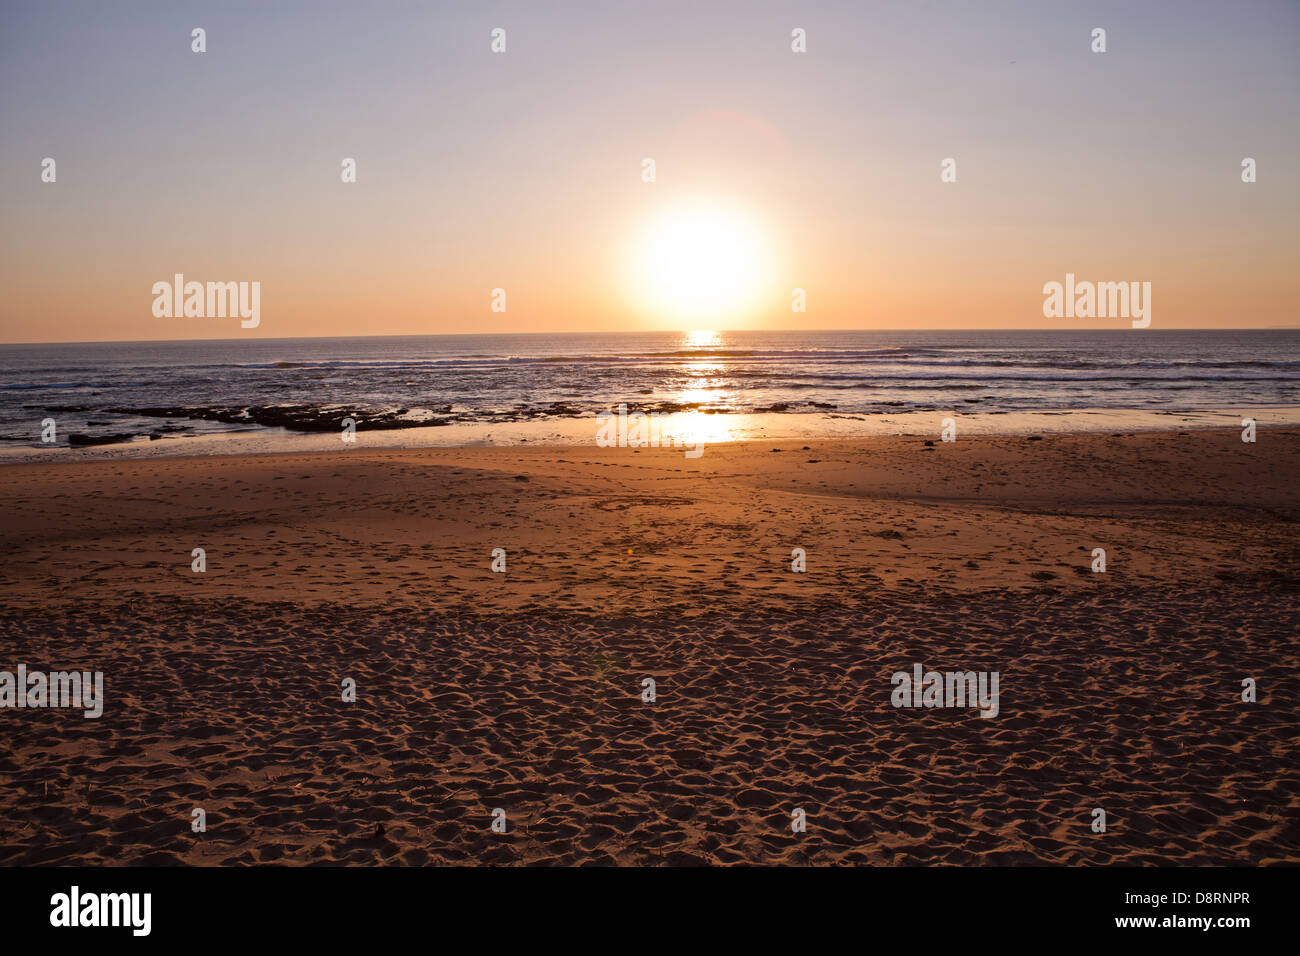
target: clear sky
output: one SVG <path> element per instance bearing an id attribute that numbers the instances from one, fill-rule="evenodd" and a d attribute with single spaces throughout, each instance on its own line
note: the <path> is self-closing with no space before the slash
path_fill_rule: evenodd
<path id="1" fill-rule="evenodd" d="M 0 342 L 680 328 L 1125 328 L 1126 320 L 1044 319 L 1042 285 L 1073 271 L 1080 279 L 1152 282 L 1152 328 L 1300 325 L 1300 3 L 1290 0 L 1223 2 L 685 2 L 83 2 L 4 0 L 0 7 Z M 740 304 L 712 315 L 678 314 L 645 281 L 682 284 L 662 248 L 707 258 L 741 228 Z M 189 280 L 261 282 L 261 325 L 251 330 L 223 318 L 155 318 L 151 286 L 180 272 Z M 343 158 L 356 158 L 358 182 L 340 182 Z M 1241 182 L 1242 158 L 1257 160 L 1258 182 Z M 207 53 L 191 53 L 192 28 L 206 29 Z M 1106 29 L 1107 53 L 1091 52 L 1093 27 Z M 807 53 L 791 52 L 793 28 L 806 29 Z M 506 29 L 506 53 L 489 50 L 494 27 Z M 944 158 L 956 159 L 957 182 L 939 181 Z M 793 288 L 806 289 L 807 312 L 790 311 Z M 43 158 L 56 159 L 57 182 L 41 182 Z M 491 311 L 493 288 L 507 290 L 506 312 Z M 641 181 L 645 157 L 655 159 L 656 182 Z"/>

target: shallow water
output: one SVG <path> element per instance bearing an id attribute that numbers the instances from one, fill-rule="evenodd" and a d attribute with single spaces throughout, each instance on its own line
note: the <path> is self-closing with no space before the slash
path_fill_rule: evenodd
<path id="1" fill-rule="evenodd" d="M 937 413 L 1008 419 L 979 427 L 1023 431 L 1019 413 L 1057 411 L 1200 412 L 1300 406 L 1300 330 L 1214 331 L 1119 330 L 1075 332 L 767 332 L 496 335 L 0 346 L 0 449 L 41 449 L 41 422 L 54 418 L 60 448 L 71 434 L 97 438 L 123 434 L 160 447 L 206 435 L 240 433 L 244 444 L 308 445 L 338 438 L 340 419 L 354 415 L 368 443 L 435 444 L 539 440 L 588 440 L 596 415 L 622 405 L 686 417 L 690 433 L 711 442 L 777 435 L 891 433 L 915 420 L 929 430 Z M 255 423 L 276 420 L 290 406 L 299 419 L 290 430 Z M 378 418 L 399 433 L 375 433 Z M 295 435 L 301 424 L 321 434 Z"/>

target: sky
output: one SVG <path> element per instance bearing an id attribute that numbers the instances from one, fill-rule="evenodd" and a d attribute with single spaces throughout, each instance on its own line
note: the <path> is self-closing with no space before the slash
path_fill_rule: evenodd
<path id="1" fill-rule="evenodd" d="M 1300 4 L 1292 0 L 1189 2 L 631 2 L 84 2 L 5 0 L 0 12 L 0 342 L 724 328 L 1128 328 L 1127 319 L 1045 318 L 1043 285 L 1073 273 L 1079 280 L 1151 282 L 1151 328 L 1300 326 Z M 155 316 L 153 285 L 179 273 L 189 281 L 260 282 L 260 324 L 247 330 L 228 316 Z M 728 275 L 727 295 L 689 299 L 701 271 Z M 1242 158 L 1256 160 L 1257 182 L 1242 183 Z M 357 182 L 340 180 L 345 157 L 356 159 Z M 191 51 L 193 28 L 206 30 L 206 53 Z M 505 29 L 506 52 L 491 52 L 493 29 Z M 806 31 L 806 53 L 791 51 L 793 29 Z M 1095 27 L 1106 29 L 1106 53 L 1092 52 Z M 941 182 L 941 163 L 955 159 L 956 182 Z M 44 158 L 55 159 L 56 182 L 41 181 Z M 805 312 L 792 311 L 793 289 L 804 290 Z M 494 289 L 505 289 L 505 311 L 493 311 Z M 643 181 L 644 159 L 654 159 L 655 181 Z"/>

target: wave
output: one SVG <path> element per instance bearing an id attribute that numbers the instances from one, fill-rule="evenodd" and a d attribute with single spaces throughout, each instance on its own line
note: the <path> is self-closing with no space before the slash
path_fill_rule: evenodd
<path id="1" fill-rule="evenodd" d="M 144 427 L 129 418 L 131 409 L 206 408 L 191 426 L 197 431 L 228 426 L 255 427 L 280 421 L 331 428 L 335 411 L 356 409 L 386 416 L 382 427 L 405 427 L 416 408 L 444 423 L 505 421 L 570 415 L 629 401 L 684 406 L 697 399 L 735 411 L 788 406 L 791 414 L 817 400 L 847 414 L 871 414 L 873 409 L 933 407 L 956 401 L 972 408 L 1024 409 L 1062 407 L 1226 407 L 1300 402 L 1300 336 L 1295 333 L 1204 336 L 985 334 L 729 333 L 717 347 L 699 346 L 677 335 L 474 336 L 463 339 L 365 339 L 144 345 L 132 344 L 0 350 L 0 437 L 27 434 L 46 413 L 92 433 Z M 256 407 L 260 423 L 242 413 Z"/>
<path id="2" fill-rule="evenodd" d="M 129 387 L 150 387 L 156 384 L 166 384 L 151 381 L 108 382 L 73 381 L 71 382 L 0 383 L 0 391 L 12 391 L 58 389 L 77 389 L 81 388 L 110 389 Z"/>
<path id="3" fill-rule="evenodd" d="M 210 368 L 282 371 L 315 370 L 400 370 L 489 369 L 507 366 L 621 366 L 650 363 L 673 363 L 690 360 L 718 360 L 738 365 L 796 360 L 796 364 L 834 365 L 858 362 L 898 364 L 906 368 L 1021 368 L 1075 370 L 1100 369 L 1176 369 L 1180 368 L 1249 369 L 1300 369 L 1300 361 L 1248 359 L 1232 361 L 1193 358 L 1169 361 L 1136 361 L 1127 357 L 1108 360 L 1013 354 L 1005 350 L 980 350 L 982 355 L 952 354 L 958 350 L 891 347 L 867 349 L 691 349 L 613 354 L 602 353 L 538 356 L 512 355 L 490 356 L 477 355 L 433 358 L 278 361 L 204 366 Z"/>

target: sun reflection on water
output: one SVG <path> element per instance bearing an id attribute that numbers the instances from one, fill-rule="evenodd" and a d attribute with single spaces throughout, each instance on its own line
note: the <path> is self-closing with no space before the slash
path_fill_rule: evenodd
<path id="1" fill-rule="evenodd" d="M 674 413 L 668 416 L 660 425 L 662 433 L 683 444 L 689 446 L 727 442 L 736 440 L 730 424 L 731 416 L 692 411 Z"/>
<path id="2" fill-rule="evenodd" d="M 680 349 L 684 353 L 704 352 L 704 355 L 689 354 L 681 359 L 680 372 L 690 383 L 671 392 L 667 400 L 677 405 L 697 405 L 704 409 L 676 412 L 665 418 L 662 427 L 665 432 L 689 445 L 718 443 L 736 440 L 726 413 L 733 408 L 731 390 L 724 376 L 724 362 L 707 357 L 707 351 L 723 347 L 722 337 L 717 331 L 701 329 L 683 332 Z"/>
<path id="3" fill-rule="evenodd" d="M 684 333 L 682 349 L 698 349 L 715 348 L 721 345 L 721 341 L 718 332 L 711 330 L 693 330 Z"/>

